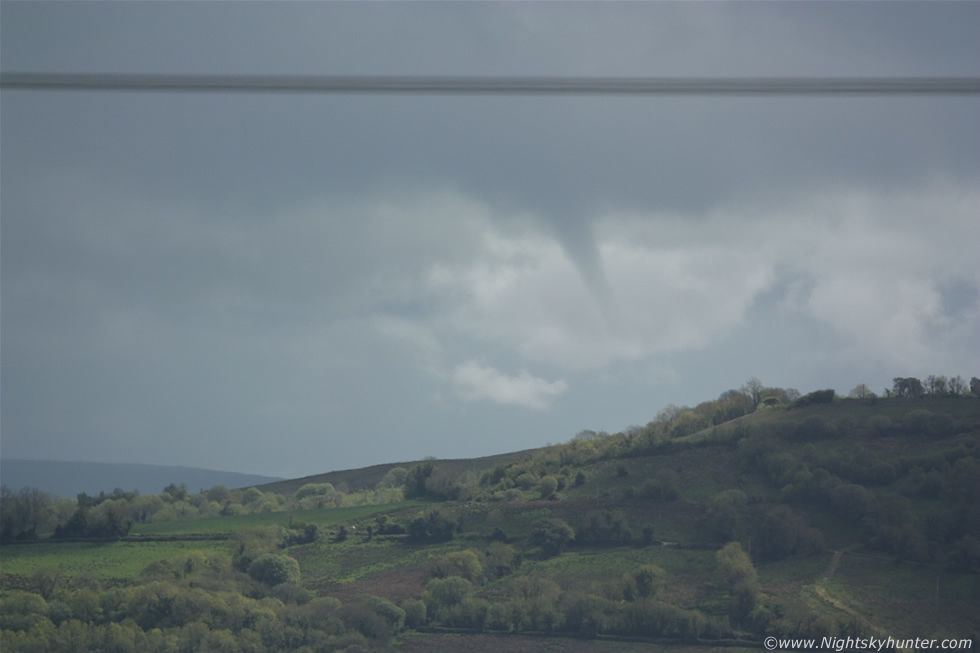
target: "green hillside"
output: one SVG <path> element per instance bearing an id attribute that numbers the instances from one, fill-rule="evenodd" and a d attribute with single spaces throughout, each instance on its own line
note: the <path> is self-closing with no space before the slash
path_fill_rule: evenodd
<path id="1" fill-rule="evenodd" d="M 721 645 L 759 650 L 765 637 L 878 637 L 977 640 L 980 623 L 980 402 L 973 396 L 845 399 L 823 392 L 795 398 L 762 387 L 757 395 L 728 393 L 694 408 L 670 408 L 645 426 L 614 434 L 583 432 L 565 444 L 485 459 L 375 466 L 242 490 L 160 494 L 157 513 L 102 541 L 74 541 L 65 520 L 56 530 L 64 541 L 22 539 L 3 546 L 1 614 L 4 651 L 68 650 L 64 641 L 84 641 L 101 650 L 495 650 L 648 650 L 651 643 L 692 650 Z M 101 528 L 143 498 L 116 497 L 75 513 Z"/>

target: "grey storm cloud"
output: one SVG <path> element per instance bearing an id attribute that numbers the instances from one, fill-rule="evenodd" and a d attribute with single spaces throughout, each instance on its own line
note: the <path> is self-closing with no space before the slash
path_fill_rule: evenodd
<path id="1" fill-rule="evenodd" d="M 191 464 L 287 476 L 426 455 L 479 455 L 570 437 L 581 428 L 615 429 L 650 419 L 663 404 L 706 400 L 754 375 L 769 383 L 802 387 L 884 382 L 897 374 L 976 374 L 980 279 L 969 244 L 979 241 L 977 179 L 980 166 L 976 97 L 546 97 L 34 92 L 4 89 L 0 117 L 2 133 L 3 455 L 42 458 L 51 450 L 66 458 Z M 380 75 L 727 76 L 976 76 L 980 4 L 953 3 L 4 3 L 0 43 L 3 71 Z"/>

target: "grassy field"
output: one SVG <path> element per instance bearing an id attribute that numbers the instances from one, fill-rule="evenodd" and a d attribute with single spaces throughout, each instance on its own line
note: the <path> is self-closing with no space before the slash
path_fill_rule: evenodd
<path id="1" fill-rule="evenodd" d="M 19 544 L 5 545 L 0 551 L 2 562 L 0 569 L 1 573 L 28 576 L 39 568 L 58 568 L 68 576 L 81 576 L 86 575 L 104 579 L 134 579 L 152 562 L 169 559 L 191 551 L 216 551 L 230 555 L 232 544 L 226 540 L 189 542 L 176 541 L 160 542 L 64 543 L 38 544 Z"/>
<path id="2" fill-rule="evenodd" d="M 401 540 L 377 538 L 368 543 L 358 537 L 344 542 L 319 541 L 315 543 L 291 548 L 288 552 L 299 561 L 305 584 L 317 587 L 351 582 L 370 574 L 389 569 L 417 564 L 430 556 L 462 548 L 459 541 L 440 546 L 415 546 Z"/>
<path id="3" fill-rule="evenodd" d="M 176 521 L 169 521 L 135 525 L 131 531 L 131 535 L 180 535 L 230 533 L 265 526 L 279 525 L 286 527 L 291 522 L 311 523 L 323 528 L 368 518 L 381 513 L 389 513 L 402 509 L 426 505 L 422 501 L 404 501 L 395 504 L 304 510 L 288 512 L 274 512 L 235 516 Z"/>

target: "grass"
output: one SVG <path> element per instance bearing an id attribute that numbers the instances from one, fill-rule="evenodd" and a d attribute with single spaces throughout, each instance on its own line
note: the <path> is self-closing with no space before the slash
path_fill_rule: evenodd
<path id="1" fill-rule="evenodd" d="M 872 622 L 901 637 L 962 637 L 967 635 L 966 626 L 976 618 L 976 608 L 980 603 L 980 579 L 974 574 L 955 574 L 944 571 L 940 565 L 899 562 L 883 557 L 847 552 L 842 558 L 834 576 L 825 586 L 831 595 L 856 608 Z M 939 588 L 937 601 L 937 580 Z"/>
<path id="2" fill-rule="evenodd" d="M 714 568 L 714 552 L 686 550 L 662 546 L 635 547 L 566 552 L 561 556 L 530 564 L 524 573 L 540 573 L 559 576 L 573 583 L 581 581 L 601 581 L 617 579 L 623 575 L 643 565 L 652 564 L 669 570 L 668 577 L 675 576 L 700 575 Z"/>
<path id="3" fill-rule="evenodd" d="M 315 543 L 291 548 L 287 552 L 299 561 L 304 585 L 315 587 L 330 583 L 349 583 L 375 572 L 417 564 L 430 556 L 461 548 L 459 541 L 441 546 L 417 546 L 406 544 L 403 540 L 377 539 L 367 543 L 358 538 L 340 542 L 330 542 L 321 540 Z"/>
<path id="4" fill-rule="evenodd" d="M 2 556 L 2 573 L 28 576 L 39 568 L 57 568 L 69 576 L 88 575 L 104 579 L 135 579 L 146 566 L 155 561 L 168 559 L 192 551 L 215 551 L 230 554 L 230 543 L 226 541 L 202 541 L 194 542 L 169 541 L 163 542 L 63 543 L 39 544 L 15 544 L 5 545 L 0 552 Z"/>
<path id="5" fill-rule="evenodd" d="M 134 525 L 131 535 L 180 535 L 230 533 L 265 526 L 277 525 L 287 527 L 291 521 L 315 524 L 321 528 L 330 527 L 353 521 L 362 520 L 378 514 L 393 512 L 401 509 L 425 505 L 422 501 L 404 501 L 392 504 L 359 506 L 339 508 L 302 510 L 289 512 L 276 512 L 224 517 L 217 517 L 178 521 L 161 522 Z"/>

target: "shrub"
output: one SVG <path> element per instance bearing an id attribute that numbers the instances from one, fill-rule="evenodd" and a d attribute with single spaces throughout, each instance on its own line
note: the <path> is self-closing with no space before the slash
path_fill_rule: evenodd
<path id="1" fill-rule="evenodd" d="M 815 404 L 832 403 L 835 396 L 835 392 L 832 388 L 823 390 L 815 391 L 801 397 L 793 402 L 789 408 L 799 408 Z"/>
<path id="2" fill-rule="evenodd" d="M 519 489 L 527 491 L 534 487 L 538 483 L 536 476 L 528 472 L 524 472 L 515 479 L 515 483 Z"/>
<path id="3" fill-rule="evenodd" d="M 405 614 L 405 625 L 410 628 L 416 628 L 425 624 L 427 616 L 427 611 L 425 602 L 418 599 L 410 598 L 403 601 L 400 606 Z"/>
<path id="4" fill-rule="evenodd" d="M 254 487 L 247 488 L 242 495 L 242 504 L 246 505 L 259 502 L 264 496 L 263 492 Z"/>
<path id="5" fill-rule="evenodd" d="M 889 418 L 883 415 L 874 415 L 867 421 L 867 428 L 870 435 L 874 437 L 884 437 L 892 434 L 896 431 L 896 427 L 893 421 Z"/>
<path id="6" fill-rule="evenodd" d="M 930 411 L 922 409 L 918 409 L 909 412 L 904 416 L 902 423 L 904 430 L 911 435 L 919 435 L 931 438 L 939 438 L 951 436 L 955 427 L 951 416 L 944 414 L 935 414 Z"/>
<path id="7" fill-rule="evenodd" d="M 409 539 L 416 541 L 448 541 L 453 538 L 453 534 L 456 529 L 456 523 L 441 516 L 437 510 L 433 510 L 426 518 L 419 517 L 410 523 L 408 529 Z"/>
<path id="8" fill-rule="evenodd" d="M 581 633 L 593 636 L 605 632 L 609 629 L 611 613 L 615 611 L 615 605 L 608 600 L 597 596 L 585 594 L 572 600 L 564 614 L 563 630 Z"/>
<path id="9" fill-rule="evenodd" d="M 444 555 L 430 557 L 426 565 L 428 576 L 432 578 L 446 578 L 452 576 L 458 576 L 475 583 L 481 582 L 484 574 L 483 566 L 479 555 L 472 550 L 449 552 Z"/>
<path id="10" fill-rule="evenodd" d="M 367 637 L 376 640 L 384 640 L 389 638 L 404 627 L 405 617 L 405 612 L 386 599 L 375 596 L 370 596 L 344 605 L 339 611 L 348 629 L 353 628 Z"/>
<path id="11" fill-rule="evenodd" d="M 640 598 L 649 598 L 653 596 L 663 587 L 665 578 L 665 573 L 663 569 L 655 565 L 643 565 L 629 575 L 632 581 L 636 596 Z"/>
<path id="12" fill-rule="evenodd" d="M 428 583 L 422 597 L 427 609 L 427 613 L 431 616 L 438 619 L 446 610 L 462 603 L 470 594 L 473 587 L 471 583 L 465 579 L 457 576 L 452 576 L 444 579 L 432 579 Z"/>
<path id="13" fill-rule="evenodd" d="M 322 495 L 330 495 L 335 494 L 336 491 L 334 487 L 331 483 L 307 483 L 302 486 L 296 491 L 295 496 L 298 499 L 302 499 L 309 496 Z"/>
<path id="14" fill-rule="evenodd" d="M 555 476 L 549 475 L 542 478 L 538 485 L 538 489 L 541 498 L 546 499 L 552 498 L 557 490 L 559 485 L 558 480 Z"/>

